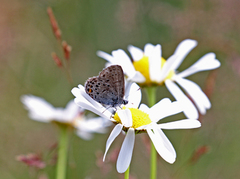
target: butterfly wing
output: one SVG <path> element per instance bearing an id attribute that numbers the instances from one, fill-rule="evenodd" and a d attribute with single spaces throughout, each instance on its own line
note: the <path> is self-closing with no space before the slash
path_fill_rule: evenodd
<path id="1" fill-rule="evenodd" d="M 109 91 L 110 93 L 108 97 L 111 99 L 112 103 L 111 105 L 113 106 L 113 107 L 117 105 L 123 104 L 123 99 L 125 92 L 124 75 L 121 66 L 117 65 L 113 65 L 106 68 L 99 74 L 99 78 L 101 79 L 105 79 L 106 84 L 110 86 Z"/>
<path id="2" fill-rule="evenodd" d="M 85 84 L 85 90 L 88 95 L 100 103 L 114 107 L 118 105 L 123 104 L 124 100 L 123 99 L 125 90 L 124 81 L 124 75 L 121 66 L 117 65 L 113 65 L 106 68 L 100 73 L 98 77 L 94 77 L 87 80 Z"/>

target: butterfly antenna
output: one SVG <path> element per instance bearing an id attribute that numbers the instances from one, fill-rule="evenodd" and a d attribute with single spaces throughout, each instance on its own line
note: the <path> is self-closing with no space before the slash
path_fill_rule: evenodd
<path id="1" fill-rule="evenodd" d="M 110 106 L 106 107 L 104 111 L 101 113 L 107 112 L 105 111 L 109 109 L 113 106 Z M 118 110 L 115 108 L 114 106 L 115 110 Z"/>
<path id="2" fill-rule="evenodd" d="M 102 113 L 106 112 L 107 109 L 108 111 L 109 107 L 108 107 L 106 108 L 105 109 Z"/>

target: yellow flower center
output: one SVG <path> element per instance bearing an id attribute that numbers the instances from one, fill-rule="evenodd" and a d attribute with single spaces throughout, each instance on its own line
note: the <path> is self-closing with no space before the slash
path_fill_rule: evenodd
<path id="1" fill-rule="evenodd" d="M 169 79 L 171 79 L 174 74 L 175 74 L 173 70 L 171 70 L 167 76 L 162 82 L 158 83 L 154 81 L 151 81 L 150 77 L 149 68 L 149 57 L 145 56 L 143 56 L 143 58 L 137 61 L 133 61 L 133 65 L 136 71 L 138 71 L 145 77 L 146 81 L 140 85 L 147 86 L 158 85 L 162 85 L 164 81 L 164 80 Z M 166 62 L 167 61 L 163 58 L 161 58 L 161 69 L 162 69 L 164 65 Z"/>
<path id="2" fill-rule="evenodd" d="M 142 126 L 150 124 L 152 121 L 150 119 L 148 114 L 138 109 L 134 108 L 127 108 L 131 111 L 132 117 L 132 125 L 131 127 L 135 129 Z M 117 123 L 122 123 L 120 117 L 119 117 L 117 112 L 116 112 L 113 118 L 115 119 Z M 125 106 L 123 109 L 125 108 L 126 110 Z"/>

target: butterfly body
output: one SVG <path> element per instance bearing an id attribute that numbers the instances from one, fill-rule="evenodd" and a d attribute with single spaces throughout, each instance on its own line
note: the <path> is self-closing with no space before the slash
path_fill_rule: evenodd
<path id="1" fill-rule="evenodd" d="M 85 90 L 88 95 L 93 99 L 102 104 L 111 106 L 112 107 L 116 107 L 121 105 L 122 104 L 126 104 L 129 102 L 125 100 L 124 99 L 125 87 L 123 70 L 122 70 L 121 66 L 117 65 L 113 65 L 106 68 L 101 72 L 100 72 L 99 76 L 90 78 L 86 81 L 85 86 Z"/>

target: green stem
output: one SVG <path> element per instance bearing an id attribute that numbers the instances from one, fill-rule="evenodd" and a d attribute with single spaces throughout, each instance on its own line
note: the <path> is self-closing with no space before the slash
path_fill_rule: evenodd
<path id="1" fill-rule="evenodd" d="M 157 169 L 156 171 L 157 165 L 157 153 L 154 146 L 152 142 L 151 143 L 151 166 L 150 179 L 156 179 L 157 177 Z"/>
<path id="2" fill-rule="evenodd" d="M 127 170 L 126 170 L 124 175 L 124 179 L 129 179 L 130 166 L 130 164 Z"/>
<path id="3" fill-rule="evenodd" d="M 158 88 L 154 87 L 149 87 L 145 88 L 147 92 L 148 99 L 149 107 L 153 107 L 151 106 L 155 105 L 156 101 L 156 89 Z"/>
<path id="4" fill-rule="evenodd" d="M 151 143 L 151 166 L 150 175 L 150 179 L 156 179 L 157 175 L 157 169 L 156 171 L 157 165 L 157 153 L 154 146 L 152 142 Z M 156 101 L 156 87 L 149 87 L 147 88 L 146 88 L 148 99 L 149 107 L 153 107 L 151 106 L 155 105 Z"/>
<path id="5" fill-rule="evenodd" d="M 56 172 L 56 179 L 65 179 L 66 177 L 67 158 L 68 142 L 68 126 L 66 125 L 61 125 L 61 124 L 59 125 L 60 131 L 60 135 L 58 147 L 58 156 Z"/>

